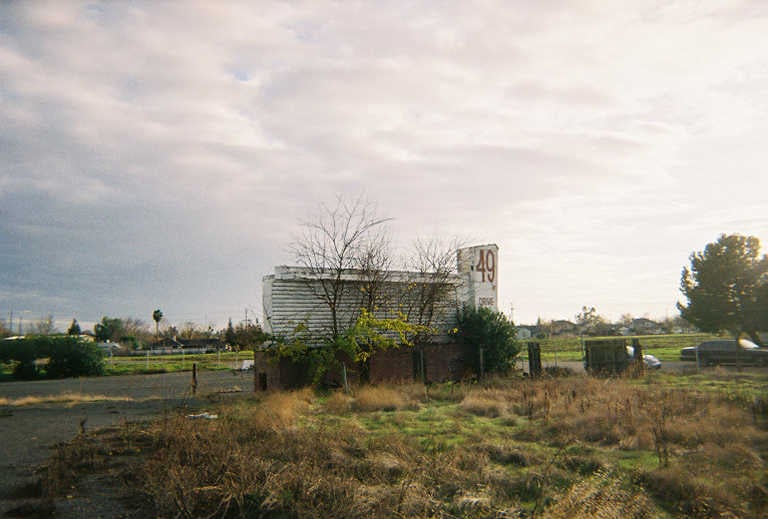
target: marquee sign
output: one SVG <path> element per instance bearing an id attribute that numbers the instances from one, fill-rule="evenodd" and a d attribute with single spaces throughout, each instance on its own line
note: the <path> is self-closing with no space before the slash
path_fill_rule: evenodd
<path id="1" fill-rule="evenodd" d="M 498 246 L 494 244 L 459 249 L 458 262 L 459 272 L 468 275 L 469 279 L 468 298 L 476 308 L 485 307 L 498 311 Z"/>

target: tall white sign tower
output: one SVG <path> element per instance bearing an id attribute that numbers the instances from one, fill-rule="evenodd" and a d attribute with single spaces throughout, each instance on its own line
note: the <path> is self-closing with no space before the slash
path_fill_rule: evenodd
<path id="1" fill-rule="evenodd" d="M 486 307 L 498 312 L 498 247 L 495 243 L 459 249 L 457 254 L 458 272 L 466 276 L 466 290 L 465 301 L 476 308 Z"/>

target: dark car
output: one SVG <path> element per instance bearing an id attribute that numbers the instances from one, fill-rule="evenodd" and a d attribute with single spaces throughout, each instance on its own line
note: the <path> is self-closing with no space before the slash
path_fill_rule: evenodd
<path id="1" fill-rule="evenodd" d="M 738 365 L 768 365 L 768 348 L 761 348 L 749 340 L 742 339 L 738 340 L 713 340 L 703 342 L 697 346 L 682 348 L 680 359 L 684 361 L 696 361 L 698 352 L 698 359 L 701 365 L 733 364 Z"/>

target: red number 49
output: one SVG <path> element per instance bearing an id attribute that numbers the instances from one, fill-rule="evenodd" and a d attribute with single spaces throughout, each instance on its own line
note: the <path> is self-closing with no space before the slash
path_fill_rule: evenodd
<path id="1" fill-rule="evenodd" d="M 493 282 L 495 279 L 495 272 L 496 268 L 495 261 L 495 254 L 493 250 L 480 250 L 479 260 L 476 266 L 476 270 L 482 273 L 482 282 Z"/>

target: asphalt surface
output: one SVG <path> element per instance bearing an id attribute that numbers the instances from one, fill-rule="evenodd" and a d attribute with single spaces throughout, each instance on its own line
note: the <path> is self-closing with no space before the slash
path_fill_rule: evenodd
<path id="1" fill-rule="evenodd" d="M 190 372 L 151 375 L 135 375 L 0 383 L 0 397 L 12 401 L 27 397 L 42 397 L 67 393 L 127 399 L 123 401 L 107 400 L 77 404 L 37 403 L 26 405 L 0 405 L 0 515 L 17 506 L 20 498 L 25 498 L 25 489 L 35 481 L 38 469 L 51 455 L 55 446 L 76 436 L 83 427 L 87 430 L 131 422 L 145 421 L 165 411 L 182 407 L 197 411 L 204 407 L 205 399 L 192 397 Z M 214 393 L 249 392 L 253 387 L 252 374 L 226 371 L 204 371 L 199 373 L 197 395 L 202 396 Z"/>

